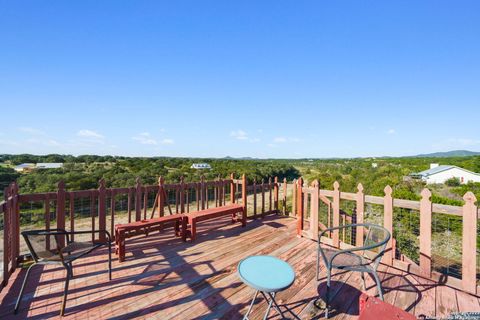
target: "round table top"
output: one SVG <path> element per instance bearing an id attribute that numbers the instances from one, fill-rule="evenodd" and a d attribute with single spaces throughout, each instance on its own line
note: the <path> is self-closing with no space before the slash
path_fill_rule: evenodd
<path id="1" fill-rule="evenodd" d="M 238 266 L 238 274 L 240 278 L 244 283 L 257 290 L 268 292 L 276 292 L 284 290 L 291 286 L 295 279 L 295 274 L 293 268 L 288 263 L 273 256 L 261 255 L 259 256 L 253 256 L 243 259 Z"/>

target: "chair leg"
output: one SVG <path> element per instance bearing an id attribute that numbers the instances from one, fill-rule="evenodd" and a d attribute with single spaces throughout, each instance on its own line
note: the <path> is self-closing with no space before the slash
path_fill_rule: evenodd
<path id="1" fill-rule="evenodd" d="M 62 316 L 64 316 L 65 306 L 66 308 L 66 303 L 68 292 L 69 282 L 70 278 L 72 275 L 70 267 L 66 266 L 65 266 L 67 273 L 65 281 L 64 293 L 62 303 L 60 314 Z"/>
<path id="2" fill-rule="evenodd" d="M 73 267 L 72 263 L 69 264 L 70 270 L 70 278 L 73 279 L 74 278 Z"/>
<path id="3" fill-rule="evenodd" d="M 328 318 L 329 308 L 329 299 L 331 280 L 331 271 L 330 267 L 327 267 L 327 282 L 326 295 L 326 299 L 325 304 L 326 302 L 325 311 L 325 318 Z"/>
<path id="4" fill-rule="evenodd" d="M 381 300 L 383 301 L 384 299 L 382 290 L 381 283 L 376 271 L 373 271 L 372 273 L 375 279 L 377 286 L 378 293 Z"/>
<path id="5" fill-rule="evenodd" d="M 36 263 L 31 264 L 27 270 L 20 292 L 15 306 L 14 313 L 17 314 L 20 304 L 23 294 L 26 284 L 28 280 L 29 275 L 31 268 L 37 264 Z"/>
<path id="6" fill-rule="evenodd" d="M 361 272 L 362 281 L 363 285 L 363 289 L 364 291 L 368 290 L 366 288 L 365 276 L 365 272 Z"/>
<path id="7" fill-rule="evenodd" d="M 243 320 L 248 320 L 248 315 L 249 315 L 257 297 L 259 292 L 257 289 L 255 292 L 254 298 L 252 300 L 248 310 L 247 311 L 247 312 L 243 318 Z"/>
<path id="8" fill-rule="evenodd" d="M 319 281 L 319 266 L 320 260 L 319 262 L 320 256 L 319 258 L 320 254 L 319 250 L 317 250 L 316 268 L 316 281 Z"/>
<path id="9" fill-rule="evenodd" d="M 109 276 L 109 280 L 112 280 L 112 248 L 111 242 L 109 242 L 108 245 L 108 260 Z"/>

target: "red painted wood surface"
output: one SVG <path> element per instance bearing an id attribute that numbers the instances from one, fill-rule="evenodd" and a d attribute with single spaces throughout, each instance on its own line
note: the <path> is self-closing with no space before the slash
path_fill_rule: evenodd
<path id="1" fill-rule="evenodd" d="M 416 320 L 417 318 L 413 315 L 388 303 L 384 302 L 377 298 L 368 296 L 362 292 L 359 299 L 359 310 L 360 314 L 357 320 L 375 320 L 379 319 L 386 320 Z"/>

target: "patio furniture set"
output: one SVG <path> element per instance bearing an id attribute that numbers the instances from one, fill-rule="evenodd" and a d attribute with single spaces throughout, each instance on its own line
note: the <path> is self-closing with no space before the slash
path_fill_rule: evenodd
<path id="1" fill-rule="evenodd" d="M 389 231 L 380 226 L 365 223 L 340 226 L 323 230 L 318 235 L 318 244 L 316 270 L 316 280 L 319 281 L 320 259 L 322 259 L 326 272 L 325 316 L 329 316 L 331 275 L 333 269 L 353 271 L 362 273 L 363 285 L 365 290 L 364 273 L 370 273 L 376 282 L 379 298 L 383 301 L 383 294 L 381 284 L 377 273 L 377 269 L 390 237 Z M 73 269 L 73 262 L 82 257 L 103 246 L 107 246 L 109 256 L 108 263 L 109 277 L 111 281 L 111 237 L 107 231 L 95 231 L 105 235 L 106 242 L 83 242 L 73 241 L 74 236 L 84 234 L 91 234 L 93 231 L 77 231 L 73 232 L 57 229 L 23 231 L 22 235 L 30 251 L 33 261 L 26 273 L 15 307 L 15 314 L 18 311 L 30 271 L 35 265 L 60 265 L 66 269 L 66 277 L 60 315 L 64 315 L 67 298 L 69 282 L 74 276 Z M 277 293 L 289 288 L 295 282 L 295 273 L 292 267 L 286 262 L 272 256 L 261 255 L 248 257 L 239 262 L 237 269 L 238 276 L 242 282 L 254 290 L 254 296 L 245 315 L 244 320 L 248 319 L 259 293 L 268 303 L 263 319 L 267 319 L 272 307 L 283 319 L 287 313 L 298 319 L 297 315 L 285 305 L 279 305 L 275 299 Z M 246 226 L 246 216 L 242 206 L 237 204 L 227 206 L 208 209 L 186 215 L 178 214 L 117 225 L 115 229 L 115 239 L 116 251 L 119 261 L 125 260 L 125 239 L 132 236 L 143 234 L 147 235 L 151 232 L 161 230 L 167 225 L 173 224 L 176 237 L 180 235 L 185 242 L 188 236 L 194 241 L 196 237 L 196 223 L 226 215 L 232 215 L 232 222 L 241 222 L 242 226 Z M 366 235 L 362 246 L 335 250 L 322 244 L 322 236 L 346 228 L 364 228 Z M 242 213 L 240 217 L 236 217 L 238 213 Z"/>

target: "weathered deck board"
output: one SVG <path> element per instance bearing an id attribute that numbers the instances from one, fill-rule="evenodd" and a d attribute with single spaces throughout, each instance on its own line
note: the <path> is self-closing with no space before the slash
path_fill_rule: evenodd
<path id="1" fill-rule="evenodd" d="M 122 263 L 113 260 L 113 280 L 109 282 L 106 270 L 106 250 L 102 250 L 93 255 L 78 262 L 74 267 L 75 278 L 71 282 L 65 318 L 80 319 L 201 319 L 242 319 L 255 292 L 240 281 L 236 273 L 238 262 L 249 255 L 271 254 L 287 261 L 294 267 L 297 276 L 295 283 L 288 289 L 278 294 L 277 299 L 305 319 L 323 318 L 323 310 L 318 309 L 314 303 L 318 298 L 323 299 L 325 295 L 325 270 L 321 262 L 320 281 L 315 280 L 316 242 L 295 236 L 296 220 L 272 216 L 249 222 L 246 229 L 230 224 L 228 218 L 201 224 L 198 230 L 198 239 L 196 243 L 184 243 L 169 232 L 151 234 L 148 238 L 143 237 L 128 239 L 126 261 Z M 386 300 L 415 314 L 444 315 L 451 311 L 480 311 L 480 304 L 477 296 L 473 296 L 382 265 L 379 274 L 386 292 Z M 12 310 L 25 270 L 17 270 L 6 287 L 0 294 L 0 319 L 22 319 L 28 317 L 34 319 L 58 318 L 65 271 L 57 267 L 46 267 L 42 274 L 39 266 L 32 274 L 19 315 L 13 317 Z M 360 274 L 336 270 L 332 278 L 332 295 L 335 319 L 354 319 L 358 314 L 358 298 L 362 290 Z M 251 319 L 262 319 L 266 306 L 264 298 L 258 298 L 254 306 Z M 367 294 L 376 295 L 376 288 L 372 279 L 367 277 Z M 272 309 L 270 319 L 281 319 Z"/>

